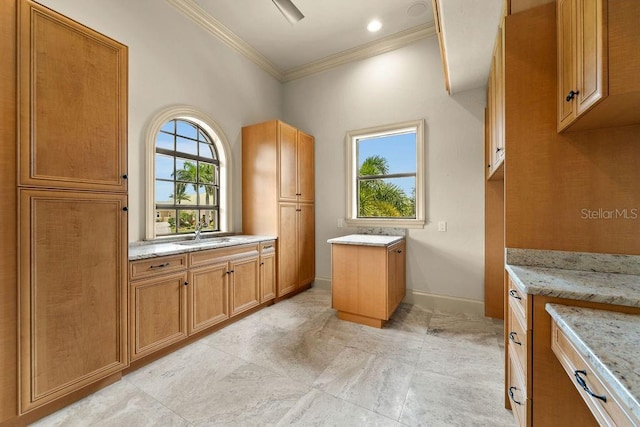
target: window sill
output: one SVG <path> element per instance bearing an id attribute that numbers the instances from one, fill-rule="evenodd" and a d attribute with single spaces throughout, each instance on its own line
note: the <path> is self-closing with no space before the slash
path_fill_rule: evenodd
<path id="1" fill-rule="evenodd" d="M 351 227 L 369 227 L 392 228 L 405 228 L 420 229 L 424 228 L 426 221 L 422 219 L 372 219 L 350 218 L 346 218 L 345 223 Z"/>

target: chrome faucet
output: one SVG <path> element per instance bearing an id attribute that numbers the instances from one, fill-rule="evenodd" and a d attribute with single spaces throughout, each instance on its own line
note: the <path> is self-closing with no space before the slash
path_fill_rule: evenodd
<path id="1" fill-rule="evenodd" d="M 202 229 L 204 226 L 204 222 L 202 221 L 198 221 L 195 228 L 195 233 L 194 240 L 196 241 L 200 241 L 200 237 Z"/>

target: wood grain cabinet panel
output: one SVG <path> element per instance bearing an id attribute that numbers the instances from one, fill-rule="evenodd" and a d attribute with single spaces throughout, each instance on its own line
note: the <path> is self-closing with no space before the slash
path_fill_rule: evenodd
<path id="1" fill-rule="evenodd" d="M 265 302 L 275 298 L 276 296 L 276 265 L 275 244 L 274 240 L 269 242 L 265 242 L 260 245 L 260 303 Z"/>
<path id="2" fill-rule="evenodd" d="M 188 277 L 188 300 L 189 312 L 188 333 L 191 334 L 209 327 L 228 319 L 230 315 L 229 308 L 229 285 L 228 262 L 215 262 L 208 266 L 190 270 Z"/>
<path id="3" fill-rule="evenodd" d="M 315 277 L 314 153 L 314 137 L 277 120 L 243 127 L 243 232 L 248 234 L 273 235 L 277 237 L 277 297 L 283 297 L 311 284 Z"/>
<path id="4" fill-rule="evenodd" d="M 20 112 L 20 181 L 19 185 L 30 185 L 125 192 L 127 188 L 126 172 L 127 162 L 127 47 L 107 37 L 31 1 L 21 1 L 19 15 L 19 69 L 20 83 L 18 97 Z"/>
<path id="5" fill-rule="evenodd" d="M 241 259 L 231 261 L 229 266 L 231 281 L 230 285 L 231 291 L 231 317 L 256 306 L 260 304 L 259 271 L 259 257 L 256 255 L 245 257 Z"/>
<path id="6" fill-rule="evenodd" d="M 640 58 L 632 53 L 640 43 L 640 30 L 637 17 L 640 13 L 640 3 L 635 0 L 557 0 L 557 44 L 558 74 L 557 113 L 558 131 L 592 129 L 640 123 L 640 113 L 636 107 L 640 101 L 640 83 L 636 77 L 640 71 Z"/>
<path id="7" fill-rule="evenodd" d="M 25 412 L 123 369 L 128 365 L 127 350 L 126 264 L 127 244 L 126 196 L 122 195 L 24 189 L 19 191 L 21 219 L 20 224 L 20 344 L 21 412 Z"/>
<path id="8" fill-rule="evenodd" d="M 332 244 L 332 307 L 338 310 L 338 318 L 380 328 L 381 328 L 391 316 L 406 294 L 405 271 L 405 242 L 403 241 L 389 247 L 345 244 Z"/>
<path id="9" fill-rule="evenodd" d="M 131 357 L 135 360 L 181 340 L 187 337 L 187 286 L 187 273 L 186 271 L 133 282 L 130 287 L 131 345 Z"/>

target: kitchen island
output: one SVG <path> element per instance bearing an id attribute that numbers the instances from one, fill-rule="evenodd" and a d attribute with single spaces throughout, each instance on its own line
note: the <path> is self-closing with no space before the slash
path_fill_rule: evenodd
<path id="1" fill-rule="evenodd" d="M 332 246 L 332 306 L 337 310 L 339 319 L 358 323 L 373 327 L 382 328 L 398 306 L 406 294 L 405 274 L 406 246 L 404 236 L 389 236 L 355 234 L 327 240 Z"/>

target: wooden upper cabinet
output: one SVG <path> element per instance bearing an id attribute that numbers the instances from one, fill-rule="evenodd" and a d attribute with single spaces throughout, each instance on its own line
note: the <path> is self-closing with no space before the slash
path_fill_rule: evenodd
<path id="1" fill-rule="evenodd" d="M 19 191 L 21 218 L 19 231 L 20 237 L 19 287 L 20 297 L 20 368 L 21 388 L 20 411 L 23 413 L 123 369 L 128 365 L 127 336 L 127 228 L 126 213 L 121 209 L 126 205 L 127 195 L 47 190 L 25 189 Z"/>
<path id="2" fill-rule="evenodd" d="M 636 0 L 558 0 L 557 7 L 558 99 L 557 106 L 558 131 L 591 129 L 634 124 L 640 123 L 640 109 L 636 108 L 640 101 L 640 82 L 637 76 L 640 72 L 640 58 L 635 53 L 640 43 L 640 27 L 637 22 L 640 15 L 640 3 Z"/>
<path id="3" fill-rule="evenodd" d="M 278 121 L 279 149 L 279 199 L 285 201 L 297 201 L 298 186 L 297 171 L 298 171 L 297 152 L 297 130 L 291 126 Z"/>
<path id="4" fill-rule="evenodd" d="M 575 9 L 574 4 L 575 0 L 558 0 L 557 5 L 557 17 L 558 29 L 557 33 L 558 77 L 558 96 L 557 100 L 558 114 L 558 128 L 562 129 L 572 122 L 575 118 L 575 102 L 567 102 L 565 97 L 576 87 L 575 58 Z"/>
<path id="5" fill-rule="evenodd" d="M 280 189 L 279 197 L 281 201 L 289 201 L 314 202 L 314 137 L 304 133 L 285 123 L 278 121 L 279 149 L 279 191 Z"/>
<path id="6" fill-rule="evenodd" d="M 20 1 L 18 28 L 19 46 L 19 82 L 18 93 L 19 115 L 19 185 L 58 188 L 86 189 L 124 192 L 127 188 L 126 172 L 127 164 L 126 142 L 127 134 L 127 47 L 76 22 L 28 0 Z"/>
<path id="7" fill-rule="evenodd" d="M 487 174 L 487 178 L 500 178 L 504 175 L 500 173 L 505 151 L 505 112 L 504 55 L 503 26 L 498 31 L 495 43 L 487 88 L 487 115 L 485 125 L 489 129 L 486 129 Z"/>
<path id="8" fill-rule="evenodd" d="M 299 202 L 314 202 L 314 137 L 298 130 L 297 157 L 298 181 L 298 186 Z"/>

